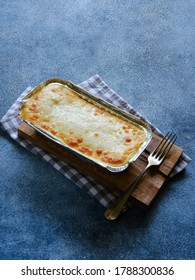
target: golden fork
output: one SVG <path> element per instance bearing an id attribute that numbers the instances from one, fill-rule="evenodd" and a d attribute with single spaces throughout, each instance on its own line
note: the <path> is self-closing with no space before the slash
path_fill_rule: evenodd
<path id="1" fill-rule="evenodd" d="M 107 219 L 110 220 L 115 220 L 121 213 L 130 196 L 137 185 L 143 176 L 149 168 L 153 166 L 157 166 L 161 164 L 169 152 L 176 140 L 177 136 L 171 132 L 168 132 L 153 152 L 149 155 L 148 159 L 148 163 L 144 170 L 141 173 L 136 179 L 129 187 L 111 206 L 107 208 L 104 214 Z"/>

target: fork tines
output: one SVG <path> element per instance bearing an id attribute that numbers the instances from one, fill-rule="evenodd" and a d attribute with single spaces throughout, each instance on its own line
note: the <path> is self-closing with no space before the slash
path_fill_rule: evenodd
<path id="1" fill-rule="evenodd" d="M 172 147 L 175 142 L 177 137 L 176 134 L 172 133 L 173 132 L 168 132 L 164 137 L 163 139 L 156 148 L 153 152 L 153 156 L 154 155 L 160 159 L 161 159 L 165 158 L 168 153 Z"/>

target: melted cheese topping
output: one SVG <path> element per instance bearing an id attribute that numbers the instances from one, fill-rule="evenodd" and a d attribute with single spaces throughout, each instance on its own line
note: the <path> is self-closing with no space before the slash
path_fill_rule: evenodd
<path id="1" fill-rule="evenodd" d="M 113 114 L 98 106 L 94 105 L 63 85 L 55 83 L 51 83 L 41 90 L 30 97 L 24 104 L 20 116 L 22 119 L 27 120 L 58 139 L 63 143 L 80 153 L 98 162 L 111 166 L 119 166 L 124 164 L 137 153 L 138 150 L 146 138 L 145 131 L 139 126 Z"/>

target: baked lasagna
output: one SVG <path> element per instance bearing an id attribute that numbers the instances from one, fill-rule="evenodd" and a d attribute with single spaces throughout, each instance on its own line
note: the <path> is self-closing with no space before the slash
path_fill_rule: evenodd
<path id="1" fill-rule="evenodd" d="M 144 128 L 116 114 L 111 112 L 78 94 L 65 85 L 57 83 L 50 83 L 25 100 L 20 113 L 21 119 L 29 122 L 38 128 L 57 139 L 66 146 L 102 165 L 107 165 L 115 167 L 123 165 L 136 155 L 139 149 L 146 139 L 146 133 Z"/>

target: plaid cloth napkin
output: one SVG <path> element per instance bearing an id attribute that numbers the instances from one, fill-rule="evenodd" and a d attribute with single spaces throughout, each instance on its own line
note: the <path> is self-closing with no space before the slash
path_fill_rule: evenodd
<path id="1" fill-rule="evenodd" d="M 60 161 L 55 157 L 51 155 L 46 153 L 38 147 L 32 145 L 29 141 L 18 138 L 17 130 L 21 122 L 18 116 L 18 110 L 22 102 L 22 98 L 33 88 L 28 87 L 19 97 L 15 102 L 10 108 L 0 122 L 0 127 L 6 131 L 10 136 L 12 138 L 21 145 L 29 150 L 36 155 L 40 155 L 43 159 L 51 164 L 57 171 L 61 172 L 64 176 L 72 181 L 91 196 L 96 198 L 103 206 L 107 207 L 116 197 L 113 193 L 110 192 L 101 185 L 89 177 L 85 177 L 75 169 L 70 166 L 62 161 Z M 90 78 L 79 85 L 79 86 L 88 91 L 92 94 L 97 96 L 130 113 L 136 115 L 140 117 L 151 125 L 153 132 L 162 135 L 160 131 L 156 128 L 147 120 L 136 111 L 128 104 L 115 92 L 103 81 L 99 75 L 95 75 Z M 186 166 L 191 160 L 184 152 L 171 174 L 173 176 L 185 168 Z"/>

